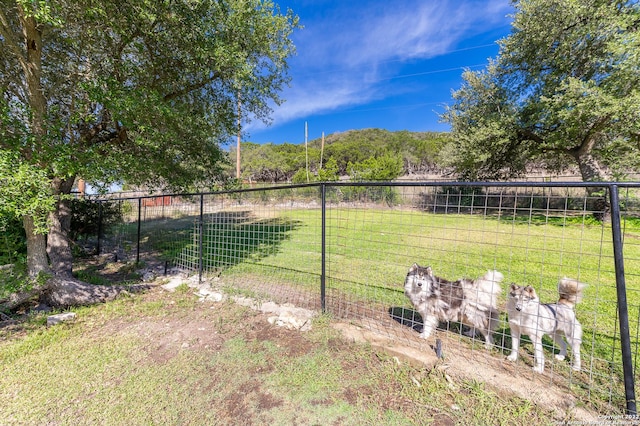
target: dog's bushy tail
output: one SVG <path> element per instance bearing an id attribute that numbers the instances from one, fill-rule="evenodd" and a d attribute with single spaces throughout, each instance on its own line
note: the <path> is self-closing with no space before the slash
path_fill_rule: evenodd
<path id="1" fill-rule="evenodd" d="M 558 284 L 559 298 L 559 303 L 561 303 L 572 307 L 578 303 L 582 300 L 582 291 L 588 285 L 573 279 L 564 277 L 560 280 Z"/>
<path id="2" fill-rule="evenodd" d="M 501 288 L 500 284 L 504 278 L 503 274 L 496 270 L 490 270 L 482 276 L 477 279 L 476 282 L 477 287 L 488 294 L 496 294 L 501 292 Z"/>
<path id="3" fill-rule="evenodd" d="M 479 304 L 486 307 L 497 308 L 497 299 L 502 290 L 500 284 L 504 277 L 503 274 L 495 270 L 490 270 L 481 277 L 474 281 L 474 290 L 475 294 L 474 297 Z"/>
<path id="4" fill-rule="evenodd" d="M 503 274 L 496 270 L 490 270 L 481 278 L 485 281 L 486 281 L 497 284 L 501 282 L 504 278 Z"/>

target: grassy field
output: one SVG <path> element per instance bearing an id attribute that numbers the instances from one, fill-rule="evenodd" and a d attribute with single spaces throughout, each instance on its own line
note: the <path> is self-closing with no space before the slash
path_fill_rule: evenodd
<path id="1" fill-rule="evenodd" d="M 264 315 L 231 302 L 213 303 L 200 301 L 183 285 L 173 294 L 157 288 L 145 294 L 122 298 L 108 304 L 75 310 L 78 316 L 75 322 L 46 328 L 43 314 L 29 316 L 12 325 L 0 328 L 0 423 L 6 425 L 56 424 L 147 425 L 152 424 L 175 425 L 196 424 L 219 425 L 314 425 L 326 424 L 349 425 L 440 425 L 463 424 L 485 425 L 554 424 L 572 419 L 570 414 L 554 413 L 529 401 L 500 393 L 480 382 L 453 379 L 442 369 L 417 368 L 363 345 L 347 342 L 330 326 L 331 317 L 317 316 L 310 332 L 289 331 L 269 324 Z"/>
<path id="2" fill-rule="evenodd" d="M 616 327 L 616 287 L 610 226 L 586 221 L 582 218 L 567 218 L 562 221 L 537 219 L 526 222 L 516 218 L 502 218 L 466 215 L 437 215 L 408 211 L 342 209 L 332 212 L 327 221 L 327 274 L 332 280 L 345 283 L 379 301 L 388 304 L 405 304 L 402 285 L 408 268 L 414 262 L 432 266 L 436 274 L 451 279 L 480 276 L 488 269 L 497 269 L 505 275 L 505 282 L 534 286 L 544 302 L 557 300 L 557 280 L 564 276 L 574 277 L 588 284 L 582 303 L 578 305 L 579 316 L 586 328 L 613 333 Z M 315 210 L 285 211 L 279 219 L 277 228 L 264 231 L 266 224 L 258 222 L 208 231 L 204 246 L 207 263 L 229 272 L 247 269 L 256 264 L 267 265 L 277 269 L 288 269 L 308 273 L 310 286 L 317 286 L 320 269 L 320 217 Z M 637 318 L 640 282 L 636 271 L 640 270 L 640 245 L 633 243 L 631 236 L 640 234 L 640 223 L 630 221 L 626 226 L 625 265 L 631 318 Z M 637 336 L 637 324 L 632 324 L 631 335 Z"/>

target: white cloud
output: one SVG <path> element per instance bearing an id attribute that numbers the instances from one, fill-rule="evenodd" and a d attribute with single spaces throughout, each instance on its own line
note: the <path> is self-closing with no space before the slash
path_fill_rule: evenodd
<path id="1" fill-rule="evenodd" d="M 385 88 L 379 83 L 394 76 L 399 66 L 408 61 L 427 60 L 454 50 L 461 41 L 506 23 L 506 16 L 511 10 L 508 0 L 481 1 L 477 0 L 428 2 L 419 0 L 350 2 L 339 0 L 326 4 L 322 18 L 313 20 L 304 18 L 304 10 L 300 12 L 301 22 L 305 27 L 293 37 L 299 54 L 291 62 L 292 87 L 282 94 L 287 102 L 273 110 L 273 126 L 298 118 L 367 102 L 385 95 Z M 260 123 L 252 123 L 247 130 L 261 128 Z"/>

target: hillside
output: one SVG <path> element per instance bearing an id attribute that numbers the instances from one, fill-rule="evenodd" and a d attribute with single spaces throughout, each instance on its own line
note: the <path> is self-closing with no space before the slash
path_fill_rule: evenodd
<path id="1" fill-rule="evenodd" d="M 331 134 L 325 137 L 324 146 L 321 138 L 311 140 L 305 150 L 305 143 L 297 144 L 258 144 L 244 141 L 241 145 L 241 167 L 243 179 L 254 182 L 290 182 L 296 173 L 302 171 L 306 172 L 306 165 L 308 160 L 310 174 L 316 175 L 324 168 L 331 167 L 338 176 L 350 175 L 349 166 L 361 164 L 371 159 L 386 158 L 401 162 L 402 168 L 400 175 L 407 175 L 433 173 L 440 170 L 438 154 L 447 141 L 448 133 L 398 131 L 394 132 L 381 129 L 363 129 Z M 234 146 L 229 153 L 232 159 L 236 157 L 236 150 Z"/>

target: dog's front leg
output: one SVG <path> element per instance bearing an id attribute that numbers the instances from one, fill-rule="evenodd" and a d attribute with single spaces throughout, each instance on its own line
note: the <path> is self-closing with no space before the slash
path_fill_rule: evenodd
<path id="1" fill-rule="evenodd" d="M 544 369 L 544 364 L 545 362 L 542 341 L 542 335 L 538 336 L 529 336 L 532 338 L 534 346 L 534 361 L 535 365 L 532 370 L 537 373 L 543 373 Z"/>
<path id="2" fill-rule="evenodd" d="M 519 344 L 520 340 L 521 332 L 517 326 L 512 325 L 510 326 L 511 336 L 511 345 L 512 349 L 510 355 L 506 358 L 510 361 L 516 361 L 518 357 Z"/>
<path id="3" fill-rule="evenodd" d="M 438 320 L 436 317 L 422 314 L 423 320 L 423 327 L 422 331 L 420 335 L 421 338 L 426 339 L 430 336 L 433 330 L 438 324 Z"/>
<path id="4" fill-rule="evenodd" d="M 481 334 L 484 336 L 485 340 L 485 344 L 484 344 L 486 349 L 490 349 L 493 348 L 494 344 L 494 340 L 490 330 L 481 330 Z"/>
<path id="5" fill-rule="evenodd" d="M 580 371 L 581 369 L 581 361 L 580 348 L 581 342 L 577 341 L 574 346 L 572 346 L 573 359 L 572 368 L 575 371 Z"/>
<path id="6" fill-rule="evenodd" d="M 559 353 L 555 355 L 555 358 L 560 361 L 564 360 L 567 354 L 567 345 L 566 343 L 560 334 L 557 331 L 553 334 L 553 338 L 555 342 L 559 347 L 560 348 L 560 352 Z"/>
<path id="7" fill-rule="evenodd" d="M 582 340 L 582 333 L 583 333 L 581 325 L 576 320 L 576 324 L 574 326 L 573 332 L 568 334 L 567 337 L 572 350 L 572 369 L 576 371 L 581 371 L 581 356 L 580 351 Z"/>

